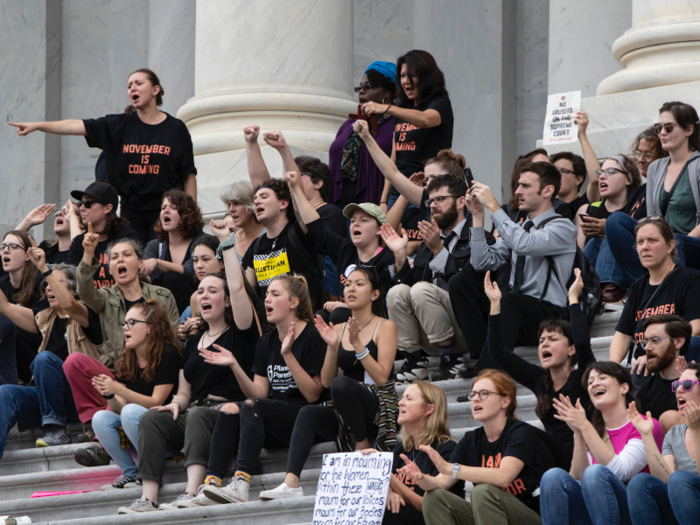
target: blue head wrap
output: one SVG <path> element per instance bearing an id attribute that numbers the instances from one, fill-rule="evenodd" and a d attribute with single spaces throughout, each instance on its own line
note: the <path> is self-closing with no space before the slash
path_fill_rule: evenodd
<path id="1" fill-rule="evenodd" d="M 396 81 L 396 66 L 394 63 L 381 61 L 375 61 L 369 65 L 366 71 L 370 70 L 374 70 L 380 74 L 391 80 L 395 85 Z"/>

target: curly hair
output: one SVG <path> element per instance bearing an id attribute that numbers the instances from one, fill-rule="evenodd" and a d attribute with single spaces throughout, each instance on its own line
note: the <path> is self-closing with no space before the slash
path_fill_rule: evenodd
<path id="1" fill-rule="evenodd" d="M 140 309 L 145 319 L 150 325 L 150 332 L 146 340 L 147 348 L 145 353 L 147 364 L 141 375 L 146 382 L 151 382 L 155 380 L 157 370 L 161 362 L 163 352 L 166 347 L 172 347 L 181 355 L 181 344 L 171 326 L 168 314 L 157 299 L 150 299 L 136 304 L 129 310 Z M 119 378 L 124 381 L 133 382 L 138 378 L 139 370 L 136 349 L 125 348 L 115 364 L 115 370 Z"/>
<path id="2" fill-rule="evenodd" d="M 270 188 L 275 194 L 277 199 L 281 201 L 287 201 L 288 205 L 286 209 L 286 214 L 287 218 L 290 222 L 295 220 L 295 213 L 292 199 L 288 184 L 285 180 L 273 178 L 272 177 L 255 188 L 255 195 L 261 188 Z"/>
<path id="3" fill-rule="evenodd" d="M 162 203 L 167 199 L 173 207 L 177 210 L 180 217 L 179 227 L 183 236 L 187 239 L 191 239 L 204 228 L 204 222 L 201 211 L 196 201 L 189 195 L 181 190 L 171 189 L 163 194 Z M 159 217 L 154 229 L 161 241 L 168 241 L 168 233 L 163 230 L 161 222 Z"/>
<path id="4" fill-rule="evenodd" d="M 390 79 L 373 69 L 370 69 L 365 72 L 366 76 L 371 88 L 380 88 L 385 90 L 390 93 L 390 97 L 389 102 L 393 102 L 396 94 L 396 86 L 393 80 Z"/>
<path id="5" fill-rule="evenodd" d="M 653 127 L 649 127 L 640 133 L 635 139 L 630 150 L 634 151 L 638 150 L 641 140 L 645 140 L 649 145 L 653 159 L 652 161 L 668 156 L 668 152 L 662 148 L 660 139 Z"/>

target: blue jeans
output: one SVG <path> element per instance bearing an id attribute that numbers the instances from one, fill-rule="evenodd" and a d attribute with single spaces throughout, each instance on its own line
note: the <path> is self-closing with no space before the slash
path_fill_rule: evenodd
<path id="1" fill-rule="evenodd" d="M 635 502 L 629 509 L 633 525 L 674 525 L 678 524 L 669 500 L 668 485 L 657 478 L 647 473 L 639 473 L 630 480 L 627 489 L 628 500 Z"/>
<path id="2" fill-rule="evenodd" d="M 594 238 L 589 241 L 584 248 L 583 253 L 595 268 L 601 283 L 613 283 L 623 290 L 628 290 L 630 283 L 628 283 L 622 270 L 616 261 L 606 238 Z"/>
<path id="3" fill-rule="evenodd" d="M 605 228 L 605 233 L 608 240 L 609 247 L 626 280 L 630 285 L 641 276 L 648 272 L 641 263 L 636 248 L 635 230 L 637 222 L 634 218 L 622 212 L 617 211 L 613 213 L 606 219 Z"/>
<path id="4" fill-rule="evenodd" d="M 591 521 L 582 492 L 581 484 L 565 471 L 559 468 L 552 468 L 545 473 L 540 482 L 540 511 L 543 525 L 563 525 L 567 524 L 578 525 L 591 525 Z"/>
<path id="5" fill-rule="evenodd" d="M 674 234 L 674 236 L 678 253 L 677 261 L 680 266 L 698 270 L 700 270 L 700 239 L 680 234 Z"/>
<path id="6" fill-rule="evenodd" d="M 119 415 L 108 410 L 100 410 L 93 416 L 92 426 L 96 436 L 102 445 L 122 471 L 124 476 L 136 478 L 138 471 L 134 461 L 138 439 L 138 428 L 141 417 L 148 409 L 138 404 L 130 403 L 123 407 Z M 121 426 L 133 447 L 127 450 L 120 447 L 120 436 L 117 429 Z"/>
<path id="7" fill-rule="evenodd" d="M 43 351 L 38 354 L 32 363 L 30 369 L 36 380 L 37 387 L 29 387 L 14 385 L 0 385 L 0 460 L 4 452 L 7 436 L 12 427 L 17 423 L 30 428 L 39 428 L 46 425 L 54 425 L 65 426 L 68 421 L 77 421 L 78 417 L 70 386 L 62 370 L 63 361 L 50 351 Z"/>
<path id="8" fill-rule="evenodd" d="M 669 499 L 675 515 L 680 525 L 692 525 L 697 524 L 700 513 L 700 477 L 698 474 L 685 471 L 676 471 L 670 476 L 668 486 Z"/>

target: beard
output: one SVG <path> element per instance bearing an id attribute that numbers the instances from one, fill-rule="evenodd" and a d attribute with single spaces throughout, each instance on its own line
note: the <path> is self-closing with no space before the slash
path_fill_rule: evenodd
<path id="1" fill-rule="evenodd" d="M 674 346 L 670 340 L 669 340 L 666 348 L 663 353 L 657 357 L 656 361 L 650 365 L 648 363 L 647 367 L 648 371 L 652 373 L 656 373 L 661 371 L 665 369 L 675 362 L 676 358 L 676 350 Z M 649 358 L 650 353 L 647 351 L 647 358 Z"/>
<path id="2" fill-rule="evenodd" d="M 444 212 L 440 214 L 436 217 L 433 217 L 438 227 L 442 230 L 454 225 L 456 223 L 458 216 L 457 206 L 456 203 L 456 199 L 453 199 L 452 206 Z"/>

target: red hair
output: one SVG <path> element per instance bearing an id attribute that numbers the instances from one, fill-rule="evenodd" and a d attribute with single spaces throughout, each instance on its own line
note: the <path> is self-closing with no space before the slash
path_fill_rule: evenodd
<path id="1" fill-rule="evenodd" d="M 490 379 L 493 383 L 498 393 L 510 399 L 510 403 L 506 411 L 506 415 L 508 419 L 518 420 L 518 418 L 514 415 L 517 408 L 517 391 L 515 383 L 509 375 L 502 371 L 494 369 L 486 369 L 481 372 L 474 381 L 473 384 L 482 379 Z"/>

